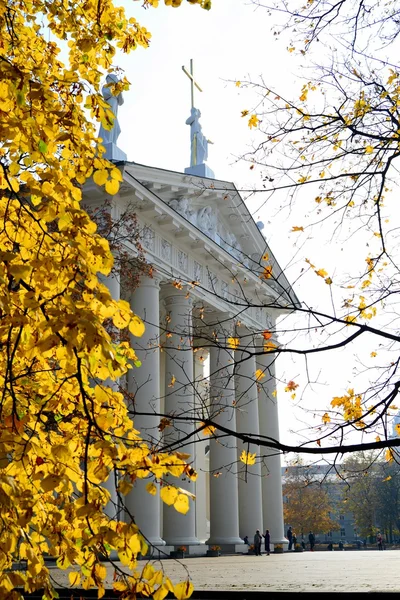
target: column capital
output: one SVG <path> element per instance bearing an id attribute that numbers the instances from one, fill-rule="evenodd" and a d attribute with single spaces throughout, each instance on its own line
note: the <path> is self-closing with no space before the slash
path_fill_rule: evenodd
<path id="1" fill-rule="evenodd" d="M 193 300 L 190 293 L 190 286 L 186 285 L 179 286 L 175 286 L 169 282 L 170 283 L 161 286 L 161 290 L 162 298 L 166 306 L 182 304 L 186 306 L 193 306 Z"/>

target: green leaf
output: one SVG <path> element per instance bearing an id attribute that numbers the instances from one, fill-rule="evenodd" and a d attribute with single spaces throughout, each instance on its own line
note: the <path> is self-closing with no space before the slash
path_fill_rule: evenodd
<path id="1" fill-rule="evenodd" d="M 48 153 L 47 152 L 47 144 L 42 140 L 40 140 L 38 146 L 39 151 L 44 154 Z"/>

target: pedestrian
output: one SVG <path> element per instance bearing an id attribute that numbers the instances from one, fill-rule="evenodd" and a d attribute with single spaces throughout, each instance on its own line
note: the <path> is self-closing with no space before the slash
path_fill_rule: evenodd
<path id="1" fill-rule="evenodd" d="M 304 551 L 306 549 L 306 545 L 304 539 L 304 537 L 301 542 L 301 545 Z"/>
<path id="2" fill-rule="evenodd" d="M 247 534 L 245 537 L 244 535 L 244 544 L 250 545 L 249 544 L 249 542 Z"/>
<path id="3" fill-rule="evenodd" d="M 378 550 L 383 550 L 383 540 L 382 536 L 380 532 L 378 532 L 377 537 Z"/>
<path id="4" fill-rule="evenodd" d="M 289 542 L 288 550 L 290 551 L 292 548 L 293 540 L 293 536 L 292 527 L 290 526 L 287 531 L 287 538 Z"/>
<path id="5" fill-rule="evenodd" d="M 261 556 L 261 548 L 262 538 L 260 532 L 261 531 L 257 529 L 255 534 L 254 537 L 254 551 L 256 556 Z"/>
<path id="6" fill-rule="evenodd" d="M 315 538 L 314 534 L 310 531 L 308 537 L 310 545 L 310 551 L 314 551 L 315 542 Z"/>
<path id="7" fill-rule="evenodd" d="M 293 546 L 293 550 L 295 550 L 297 542 L 297 537 L 295 532 L 293 532 L 293 538 L 292 536 Z"/>
<path id="8" fill-rule="evenodd" d="M 265 550 L 268 556 L 270 555 L 270 533 L 268 529 L 267 529 L 264 536 L 264 533 L 263 536 L 265 539 Z"/>

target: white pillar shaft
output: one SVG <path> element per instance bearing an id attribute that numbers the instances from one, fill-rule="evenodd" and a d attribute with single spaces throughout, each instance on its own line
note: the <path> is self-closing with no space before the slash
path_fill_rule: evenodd
<path id="1" fill-rule="evenodd" d="M 165 291 L 165 300 L 167 316 L 166 327 L 168 334 L 164 348 L 165 360 L 165 411 L 166 415 L 186 417 L 188 421 L 175 419 L 172 427 L 167 427 L 164 431 L 164 443 L 168 444 L 183 440 L 181 451 L 190 455 L 186 462 L 194 463 L 195 446 L 192 438 L 184 440 L 194 431 L 195 411 L 192 334 L 192 303 L 185 290 L 179 290 L 172 287 Z M 173 506 L 163 505 L 163 537 L 168 545 L 194 545 L 199 544 L 196 534 L 196 517 L 194 503 L 190 499 L 190 510 L 184 515 L 176 511 Z M 185 476 L 181 478 L 169 478 L 171 483 L 195 493 L 195 483 Z M 181 446 L 174 446 L 174 449 L 179 450 Z"/>
<path id="2" fill-rule="evenodd" d="M 237 420 L 237 432 L 246 433 L 251 433 L 258 437 L 259 430 L 258 393 L 256 381 L 256 365 L 255 356 L 246 351 L 236 350 L 235 355 L 235 377 Z M 263 528 L 262 501 L 262 491 L 261 468 L 260 462 L 257 461 L 255 465 L 245 465 L 239 461 L 238 489 L 239 493 L 239 533 L 242 538 L 247 535 L 251 540 L 258 528 L 261 532 Z M 243 451 L 259 454 L 259 447 L 245 444 L 238 439 L 238 459 Z M 251 353 L 255 348 L 248 348 Z"/>
<path id="3" fill-rule="evenodd" d="M 196 436 L 195 453 L 195 467 L 198 476 L 195 485 L 196 503 L 195 501 L 196 521 L 196 536 L 202 544 L 208 539 L 207 530 L 207 506 L 206 459 L 206 448 L 209 442 L 202 434 Z M 201 408 L 206 406 L 208 399 L 208 389 L 205 383 L 204 364 L 207 353 L 200 348 L 195 354 L 194 367 L 195 395 L 195 403 Z"/>
<path id="4" fill-rule="evenodd" d="M 237 450 L 236 439 L 232 437 L 225 437 L 218 440 L 210 439 L 210 538 L 207 544 L 230 545 L 243 543 L 239 536 L 238 501 L 238 482 L 236 472 Z M 234 368 L 233 351 L 227 348 L 226 337 L 218 336 L 218 342 L 222 347 L 215 346 L 210 348 L 210 410 L 211 418 L 216 422 L 234 431 L 236 430 L 236 417 L 234 403 L 235 398 L 234 379 Z"/>
<path id="5" fill-rule="evenodd" d="M 265 454 L 264 465 L 262 471 L 263 513 L 264 529 L 270 529 L 271 543 L 287 543 L 284 533 L 282 486 L 281 464 L 280 454 L 275 450 L 266 449 Z M 260 434 L 279 440 L 279 430 L 278 407 L 276 395 L 275 360 L 275 355 L 266 353 L 257 357 L 257 368 L 261 369 L 265 376 L 260 380 L 259 395 Z"/>
<path id="6" fill-rule="evenodd" d="M 160 403 L 160 363 L 159 338 L 160 334 L 159 325 L 159 287 L 157 279 L 145 277 L 132 295 L 131 307 L 134 312 L 144 320 L 146 328 L 144 335 L 140 338 L 131 337 L 131 344 L 142 364 L 139 368 L 135 367 L 128 372 L 128 391 L 135 398 L 129 407 L 135 413 L 150 413 L 146 415 L 134 414 L 134 426 L 139 431 L 144 439 L 155 445 L 159 443 Z M 154 545 L 162 545 L 166 543 L 161 539 L 160 500 L 158 495 L 152 496 L 145 489 L 148 480 L 137 479 L 133 490 L 126 496 L 126 506 L 147 539 Z"/>

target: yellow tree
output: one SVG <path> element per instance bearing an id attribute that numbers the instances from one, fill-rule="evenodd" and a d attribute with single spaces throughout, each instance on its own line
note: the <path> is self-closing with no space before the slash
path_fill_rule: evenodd
<path id="1" fill-rule="evenodd" d="M 286 471 L 284 480 L 283 493 L 285 498 L 284 509 L 284 517 L 285 523 L 292 526 L 294 532 L 298 535 L 306 535 L 310 531 L 317 533 L 327 533 L 332 530 L 339 529 L 339 525 L 331 517 L 331 513 L 335 513 L 335 507 L 333 499 L 329 495 L 328 489 L 329 483 L 323 480 L 323 481 L 314 474 L 312 468 L 308 468 L 300 464 L 296 460 Z"/>
<path id="2" fill-rule="evenodd" d="M 1 514 L 0 545 L 0 598 L 19 598 L 25 592 L 43 589 L 47 599 L 55 596 L 43 555 L 56 556 L 58 567 L 79 566 L 70 582 L 89 588 L 97 585 L 100 598 L 104 593 L 105 570 L 98 557 L 113 550 L 134 575 L 115 584 L 129 598 L 137 590 L 161 599 L 171 590 L 179 597 L 189 597 L 192 587 L 188 581 L 175 585 L 149 567 L 141 574 L 136 565 L 137 553 L 146 554 L 146 543 L 133 521 L 124 523 L 109 519 L 103 509 L 111 497 L 104 484 L 112 472 L 119 473 L 119 493 L 127 493 L 137 477 L 150 478 L 149 491 L 156 494 L 165 474 L 195 476 L 182 454 L 158 454 L 143 441 L 128 417 L 122 395 L 110 384 L 139 363 L 127 342 L 116 343 L 109 334 L 109 324 L 140 337 L 145 326 L 124 301 L 114 301 L 97 275 L 108 276 L 114 261 L 107 241 L 96 233 L 96 226 L 81 206 L 81 187 L 91 175 L 110 195 L 119 191 L 120 171 L 101 157 L 103 150 L 96 137 L 97 121 L 110 130 L 114 118 L 98 87 L 105 73 L 111 70 L 117 49 L 126 52 L 149 45 L 150 33 L 109 0 L 79 0 L 75 2 L 0 1 L 0 374 L 1 387 L 0 422 L 0 494 Z M 187 493 L 164 485 L 162 499 L 184 513 L 190 507 Z M 14 560 L 27 560 L 26 572 L 9 571 Z M 68 45 L 68 60 L 62 63 L 57 38 Z M 208 0 L 186 0 L 205 8 L 211 8 Z M 129 84 L 124 77 L 115 87 L 126 90 Z M 157 6 L 159 0 L 144 0 L 144 7 Z M 165 4 L 178 7 L 182 0 L 165 0 Z M 52 41 L 48 41 L 44 23 L 50 29 Z"/>

